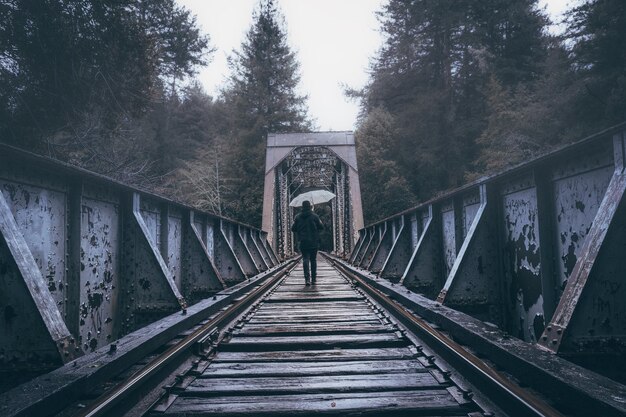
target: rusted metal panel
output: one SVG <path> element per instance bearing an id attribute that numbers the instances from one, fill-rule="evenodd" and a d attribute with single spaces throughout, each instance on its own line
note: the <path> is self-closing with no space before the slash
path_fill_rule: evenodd
<path id="1" fill-rule="evenodd" d="M 411 239 L 411 223 L 405 218 L 410 216 L 405 216 L 398 219 L 400 220 L 396 235 L 397 235 L 390 252 L 380 274 L 381 277 L 391 280 L 393 282 L 397 282 L 401 279 L 411 257 L 413 250 Z"/>
<path id="2" fill-rule="evenodd" d="M 557 273 L 561 290 L 564 289 L 580 254 L 583 243 L 589 231 L 591 225 L 601 203 L 611 178 L 613 167 L 606 167 L 574 176 L 554 180 L 554 205 L 556 209 L 556 229 L 558 236 L 556 243 Z"/>
<path id="3" fill-rule="evenodd" d="M 149 229 L 140 210 L 140 194 L 133 193 L 128 196 L 124 206 L 123 225 L 122 259 L 125 278 L 123 284 L 123 298 L 121 311 L 125 312 L 122 333 L 126 334 L 134 330 L 185 307 L 186 303 L 171 277 L 171 274 Z"/>
<path id="4" fill-rule="evenodd" d="M 349 261 L 352 265 L 354 263 L 357 256 L 362 245 L 363 245 L 365 238 L 367 235 L 366 231 L 363 229 L 359 231 L 359 237 L 354 247 L 350 256 Z"/>
<path id="5" fill-rule="evenodd" d="M 537 196 L 532 177 L 525 177 L 509 183 L 502 188 L 503 236 L 504 245 L 503 251 L 506 293 L 507 299 L 507 315 L 508 331 L 523 340 L 535 341 L 540 337 L 545 325 L 542 290 L 541 257 L 539 235 L 539 221 Z"/>
<path id="6" fill-rule="evenodd" d="M 448 275 L 454 264 L 457 255 L 456 248 L 456 230 L 454 206 L 452 201 L 445 202 L 441 209 L 441 214 L 442 222 L 441 220 L 442 235 L 443 255 L 445 274 Z"/>
<path id="7" fill-rule="evenodd" d="M 120 318 L 117 313 L 119 293 L 121 287 L 120 276 L 120 204 L 83 197 L 81 207 L 80 304 L 79 313 L 79 341 L 84 351 L 92 351 L 117 339 L 116 329 L 121 327 Z"/>
<path id="8" fill-rule="evenodd" d="M 67 230 L 66 225 L 66 193 L 36 186 L 7 181 L 1 181 L 0 187 L 12 212 L 19 229 L 25 239 L 39 269 L 46 280 L 48 289 L 52 295 L 61 312 L 65 314 L 65 303 L 67 290 L 66 257 Z"/>
<path id="9" fill-rule="evenodd" d="M 29 307 L 27 287 L 19 288 L 28 279 L 33 283 L 33 270 L 26 277 L 21 273 L 11 250 L 4 252 L 0 269 L 8 272 L 1 277 L 16 277 L 16 286 L 6 287 L 7 302 L 0 296 L 12 328 L 3 332 L 2 345 L 6 352 L 23 352 L 22 359 L 32 359 L 33 365 L 74 357 L 74 349 L 92 350 L 156 319 L 186 306 L 180 290 L 190 293 L 194 301 L 224 287 L 211 261 L 216 257 L 225 269 L 238 263 L 234 255 L 216 255 L 220 248 L 215 235 L 219 233 L 219 217 L 204 213 L 198 217 L 200 237 L 192 236 L 187 229 L 186 217 L 191 208 L 152 194 L 139 191 L 103 176 L 0 144 L 0 191 L 9 199 L 7 212 L 20 224 L 16 227 L 24 243 L 22 249 L 30 254 L 37 273 L 43 278 L 49 297 L 37 296 Z M 241 229 L 246 236 L 261 231 L 229 219 L 229 224 Z M 52 337 L 48 325 L 71 331 L 73 336 Z M 45 320 L 59 314 L 66 321 L 59 323 Z M 60 344 L 49 351 L 48 339 L 58 340 Z M 22 324 L 27 326 L 29 338 L 23 334 Z M 228 237 L 233 243 L 237 242 L 231 230 Z M 44 318 L 45 326 L 37 322 L 38 315 Z M 243 279 L 243 273 L 234 271 L 233 275 Z M 267 249 L 267 257 L 275 257 L 274 253 Z M 185 277 L 194 277 L 197 281 L 185 281 Z M 1 368 L 9 366 L 1 359 Z M 38 362 L 32 352 L 42 358 Z M 77 344 L 70 349 L 70 340 Z M 196 248 L 190 255 L 188 247 Z M 51 307 L 44 303 L 51 300 Z"/>
<path id="10" fill-rule="evenodd" d="M 189 210 L 187 221 L 182 224 L 183 247 L 182 280 L 181 279 L 182 291 L 186 299 L 191 305 L 225 288 L 226 286 L 210 256 L 207 247 L 202 239 L 202 228 L 198 228 L 195 219 L 195 211 Z"/>
<path id="11" fill-rule="evenodd" d="M 222 232 L 226 235 L 229 243 L 237 260 L 241 266 L 246 276 L 249 277 L 257 274 L 259 271 L 247 246 L 239 233 L 238 225 L 222 220 L 221 225 Z"/>
<path id="12" fill-rule="evenodd" d="M 384 224 L 381 224 L 374 227 L 371 232 L 372 237 L 364 253 L 361 261 L 359 265 L 365 269 L 370 263 L 372 259 L 375 254 L 380 242 L 383 232 Z"/>
<path id="13" fill-rule="evenodd" d="M 386 222 L 381 235 L 380 241 L 372 257 L 372 259 L 367 268 L 369 270 L 376 274 L 380 272 L 382 269 L 393 244 L 393 238 L 392 227 L 393 219 L 392 221 Z"/>
<path id="14" fill-rule="evenodd" d="M 206 224 L 206 231 L 204 241 L 210 258 L 213 260 L 215 259 L 215 231 L 213 222 Z"/>
<path id="15" fill-rule="evenodd" d="M 142 198 L 140 205 L 140 213 L 147 228 L 150 237 L 156 246 L 157 247 L 161 247 L 161 208 L 158 203 L 155 202 L 148 199 Z"/>
<path id="16" fill-rule="evenodd" d="M 437 214 L 440 209 L 430 206 L 427 211 L 429 212 L 428 220 L 419 239 L 418 243 L 413 252 L 401 279 L 402 284 L 414 291 L 420 293 L 429 298 L 434 299 L 440 292 L 445 280 L 443 264 L 441 216 Z"/>
<path id="17" fill-rule="evenodd" d="M 370 228 L 366 229 L 362 245 L 361 245 L 355 258 L 354 265 L 359 266 L 364 259 L 366 253 L 371 243 L 374 238 L 374 230 L 371 226 Z"/>
<path id="18" fill-rule="evenodd" d="M 410 235 L 411 241 L 410 239 L 412 250 L 417 246 L 418 240 L 420 236 L 420 229 L 423 230 L 425 225 L 421 224 L 421 218 L 419 219 L 420 223 L 418 221 L 417 213 L 410 214 Z"/>
<path id="19" fill-rule="evenodd" d="M 594 355 L 607 355 L 614 358 L 614 361 L 603 361 L 611 369 L 611 362 L 615 364 L 616 369 L 623 369 L 626 352 L 626 281 L 623 274 L 626 269 L 626 238 L 626 204 L 623 194 L 622 199 L 609 225 L 606 236 L 590 272 L 589 277 L 576 305 L 562 343 L 559 347 L 559 352 L 573 356 L 581 354 L 589 356 Z M 556 324 L 564 324 L 563 320 Z M 616 368 L 619 364 L 623 368 Z"/>
<path id="20" fill-rule="evenodd" d="M 264 271 L 268 269 L 268 267 L 264 260 L 262 255 L 253 238 L 249 230 L 241 227 L 239 227 L 238 233 L 240 239 L 247 250 L 252 259 L 252 260 L 256 267 L 257 273 Z"/>
<path id="21" fill-rule="evenodd" d="M 42 274 L 34 258 L 4 197 L 4 193 L 0 191 L 0 305 L 4 320 L 0 320 L 0 353 L 1 351 L 0 364 L 4 367 L 24 368 L 48 366 L 65 362 L 72 359 L 81 353 L 65 324 L 57 303 L 48 288 L 48 281 Z"/>
<path id="22" fill-rule="evenodd" d="M 251 239 L 256 249 L 260 256 L 262 261 L 265 266 L 264 271 L 274 266 L 273 262 L 261 241 L 259 237 L 259 233 L 255 231 L 248 231 Z"/>
<path id="23" fill-rule="evenodd" d="M 280 262 L 275 252 L 270 244 L 268 240 L 268 236 L 269 236 L 266 232 L 262 231 L 259 231 L 259 237 L 260 241 L 271 259 L 274 266 L 278 265 Z"/>
<path id="24" fill-rule="evenodd" d="M 168 236 L 167 243 L 167 257 L 166 261 L 170 272 L 174 281 L 179 289 L 182 290 L 182 213 L 179 211 L 170 209 L 167 219 Z"/>
<path id="25" fill-rule="evenodd" d="M 477 189 L 475 192 L 470 193 L 463 196 L 462 201 L 462 236 L 464 240 L 480 207 L 480 196 Z"/>
<path id="26" fill-rule="evenodd" d="M 497 227 L 495 211 L 496 202 L 496 195 L 492 187 L 480 185 L 481 206 L 463 242 L 444 286 L 436 300 L 484 320 L 501 325 L 502 321 L 501 287 Z"/>
<path id="27" fill-rule="evenodd" d="M 421 237 L 421 233 L 425 230 L 426 226 L 433 216 L 432 207 L 432 205 L 427 205 L 429 206 L 424 209 L 418 210 L 418 218 L 421 223 L 419 225 L 419 229 L 420 231 L 418 237 Z"/>
<path id="28" fill-rule="evenodd" d="M 246 278 L 246 274 L 238 260 L 226 234 L 224 233 L 223 228 L 220 224 L 224 222 L 221 220 L 217 219 L 213 225 L 215 232 L 215 265 L 221 277 L 228 286 L 242 281 Z"/>
<path id="29" fill-rule="evenodd" d="M 37 368 L 43 368 L 61 364 L 62 359 L 51 336 L 42 319 L 36 305 L 24 284 L 22 277 L 2 236 L 0 236 L 0 266 L 1 270 L 0 279 L 0 307 L 3 313 L 3 317 L 0 321 L 0 351 L 2 355 L 0 362 L 2 368 L 22 369 Z"/>
<path id="30" fill-rule="evenodd" d="M 615 166 L 612 177 L 591 225 L 588 229 L 577 260 L 569 277 L 559 304 L 551 321 L 541 338 L 540 343 L 556 352 L 562 351 L 570 353 L 610 353 L 623 362 L 623 355 L 626 350 L 626 309 L 623 302 L 626 292 L 624 288 L 623 273 L 626 263 L 624 259 L 624 235 L 626 231 L 626 200 L 624 196 L 626 189 L 626 176 L 624 162 L 626 136 L 622 132 L 614 137 Z M 598 188 L 586 183 L 582 185 L 588 192 L 588 196 L 595 197 L 592 191 Z M 580 193 L 575 193 L 575 197 L 580 197 Z"/>

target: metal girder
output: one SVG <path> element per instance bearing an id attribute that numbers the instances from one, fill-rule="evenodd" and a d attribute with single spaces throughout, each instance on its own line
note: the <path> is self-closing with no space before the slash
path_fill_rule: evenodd
<path id="1" fill-rule="evenodd" d="M 495 220 L 494 202 L 486 184 L 482 184 L 480 188 L 480 206 L 474 215 L 466 215 L 463 225 L 470 223 L 455 260 L 442 289 L 437 298 L 437 302 L 443 303 L 463 311 L 469 311 L 476 316 L 493 323 L 500 323 L 502 319 L 500 308 L 500 292 L 498 247 Z"/>
<path id="2" fill-rule="evenodd" d="M 124 290 L 120 296 L 123 314 L 122 333 L 126 334 L 187 306 L 186 302 L 175 283 L 174 278 L 160 251 L 160 228 L 161 217 L 158 212 L 153 211 L 154 206 L 142 205 L 140 193 L 132 192 L 128 197 L 124 208 L 127 213 L 124 217 L 123 236 L 122 268 L 129 276 L 122 284 Z M 95 298 L 99 299 L 103 296 L 92 287 L 91 305 L 85 305 L 86 311 L 80 314 L 91 314 L 97 305 Z M 94 350 L 98 345 L 97 341 L 92 338 L 88 340 L 83 340 L 83 344 Z"/>
<path id="3" fill-rule="evenodd" d="M 259 234 L 259 238 L 260 242 L 263 246 L 268 255 L 271 259 L 274 266 L 280 263 L 280 262 L 276 253 L 271 246 L 268 241 L 269 237 L 268 233 L 260 231 Z"/>
<path id="4" fill-rule="evenodd" d="M 444 284 L 441 236 L 441 219 L 439 208 L 429 205 L 427 211 L 429 215 L 424 226 L 415 248 L 406 266 L 400 282 L 407 287 L 430 298 L 435 298 Z"/>
<path id="5" fill-rule="evenodd" d="M 352 264 L 377 273 L 380 261 L 387 252 L 386 263 L 405 270 L 400 283 L 431 298 L 439 295 L 439 301 L 496 324 L 515 336 L 531 342 L 538 341 L 555 352 L 572 356 L 597 353 L 621 355 L 626 351 L 626 314 L 624 301 L 626 293 L 623 277 L 626 259 L 622 255 L 626 246 L 626 206 L 622 201 L 626 180 L 623 173 L 625 123 L 510 170 L 465 186 L 359 231 L 360 237 L 350 259 Z M 407 235 L 402 231 L 394 242 L 380 232 L 400 218 L 404 218 Z M 395 258 L 395 246 L 402 241 L 405 247 L 413 248 L 411 256 Z M 386 267 L 378 275 L 386 277 Z M 431 216 L 423 216 L 430 208 Z"/>
<path id="6" fill-rule="evenodd" d="M 381 271 L 393 244 L 394 237 L 392 234 L 392 227 L 390 221 L 384 223 L 381 236 L 380 241 L 376 248 L 371 260 L 367 268 L 369 270 L 376 274 L 377 274 Z"/>
<path id="7" fill-rule="evenodd" d="M 381 240 L 381 237 L 383 233 L 384 224 L 380 224 L 373 227 L 371 231 L 371 237 L 359 263 L 358 266 L 365 268 L 370 264 L 372 258 L 376 251 Z"/>
<path id="8" fill-rule="evenodd" d="M 411 242 L 411 238 L 410 225 L 407 225 L 406 216 L 402 216 L 399 229 L 396 234 L 396 237 L 389 252 L 389 254 L 384 264 L 380 273 L 380 277 L 396 282 L 400 281 L 407 264 L 412 254 L 413 250 Z"/>
<path id="9" fill-rule="evenodd" d="M 367 233 L 365 230 L 360 230 L 359 233 L 359 237 L 353 248 L 350 256 L 349 261 L 352 265 L 354 263 L 359 251 L 365 240 L 365 235 L 366 237 Z"/>
<path id="10" fill-rule="evenodd" d="M 17 227 L 16 236 L 22 241 L 43 280 L 50 302 L 39 306 L 47 317 L 60 316 L 77 352 L 97 349 L 142 326 L 223 289 L 227 279 L 231 284 L 245 279 L 236 255 L 221 237 L 219 216 L 202 212 L 162 197 L 132 188 L 100 175 L 4 145 L 0 145 L 0 192 Z M 38 322 L 37 304 L 29 304 L 26 281 L 17 265 L 14 253 L 4 243 L 0 260 L 0 280 L 11 283 L 0 295 L 0 310 L 5 312 L 5 323 L 12 324 L 0 342 L 6 352 L 23 352 L 24 362 L 10 355 L 0 355 L 0 368 L 27 366 L 31 368 L 45 367 L 54 362 L 69 359 L 75 352 L 59 352 L 44 324 Z M 235 221 L 227 220 L 245 236 L 262 235 L 259 230 Z M 29 331 L 20 332 L 20 340 L 13 337 L 23 323 Z M 269 248 L 264 250 L 276 265 L 278 261 Z M 48 298 L 42 295 L 37 299 L 42 302 Z"/>
<path id="11" fill-rule="evenodd" d="M 252 237 L 250 230 L 238 227 L 239 238 L 243 243 L 251 257 L 255 265 L 258 272 L 266 271 L 268 267 L 256 243 Z"/>
<path id="12" fill-rule="evenodd" d="M 251 273 L 249 265 L 247 270 L 243 268 L 233 248 L 231 242 L 235 239 L 232 235 L 232 228 L 227 228 L 231 233 L 225 232 L 223 226 L 224 220 L 218 220 L 215 224 L 216 237 L 215 244 L 215 264 L 226 284 L 230 286 L 246 279 L 247 273 Z"/>
<path id="13" fill-rule="evenodd" d="M 357 253 L 353 264 L 358 267 L 364 259 L 366 253 L 371 243 L 375 233 L 374 229 L 370 227 L 371 228 L 365 229 L 364 239 Z"/>
<path id="14" fill-rule="evenodd" d="M 48 288 L 47 281 L 42 274 L 36 262 L 1 191 L 0 193 L 0 306 L 4 313 L 4 320 L 0 320 L 0 349 L 3 353 L 3 360 L 12 363 L 14 367 L 31 367 L 38 363 L 57 364 L 68 362 L 83 353 L 67 328 L 55 301 Z"/>
<path id="15" fill-rule="evenodd" d="M 226 284 L 220 275 L 213 261 L 211 252 L 213 251 L 213 229 L 206 230 L 206 224 L 201 224 L 199 230 L 195 220 L 195 212 L 190 209 L 184 229 L 183 240 L 185 243 L 184 253 L 186 254 L 185 259 L 182 286 L 183 291 L 188 301 L 192 304 L 216 292 L 226 288 Z M 205 238 L 209 245 L 203 240 L 202 233 L 203 228 Z M 211 251 L 207 248 L 210 247 Z"/>
<path id="16" fill-rule="evenodd" d="M 626 262 L 623 251 L 626 247 L 626 202 L 624 196 L 626 189 L 625 157 L 626 153 L 626 134 L 622 132 L 614 136 L 614 172 L 584 242 L 555 312 L 538 343 L 557 353 L 563 344 L 569 344 L 570 350 L 584 350 L 586 343 L 602 350 L 610 349 L 616 353 L 626 351 L 626 308 L 623 303 L 626 298 L 626 284 L 623 278 Z M 598 341 L 603 341 L 611 346 L 598 346 Z"/>
<path id="17" fill-rule="evenodd" d="M 255 247 L 262 259 L 264 265 L 265 265 L 264 270 L 274 267 L 274 263 L 271 258 L 266 248 L 263 244 L 259 233 L 254 231 L 249 231 L 250 238 L 252 241 Z"/>

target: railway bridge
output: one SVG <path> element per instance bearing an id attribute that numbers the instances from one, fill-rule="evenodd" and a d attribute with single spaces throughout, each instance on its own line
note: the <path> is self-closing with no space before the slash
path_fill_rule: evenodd
<path id="1" fill-rule="evenodd" d="M 0 146 L 0 416 L 30 416 L 349 415 L 492 416 L 626 416 L 626 239 L 626 124 L 622 124 L 500 173 L 480 179 L 376 223 L 363 227 L 355 143 L 350 131 L 268 136 L 262 229 L 202 211 L 126 185 L 106 177 L 7 146 Z M 335 196 L 327 203 L 316 205 L 331 230 L 316 284 L 306 288 L 289 226 L 297 209 L 289 203 L 301 193 L 325 189 Z"/>

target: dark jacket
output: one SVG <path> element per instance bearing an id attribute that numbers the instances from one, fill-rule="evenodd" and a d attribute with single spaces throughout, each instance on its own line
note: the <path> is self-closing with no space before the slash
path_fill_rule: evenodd
<path id="1" fill-rule="evenodd" d="M 310 210 L 305 209 L 296 216 L 294 223 L 291 229 L 297 236 L 297 238 L 300 243 L 300 249 L 317 249 L 319 244 L 319 232 L 324 228 L 318 216 Z"/>

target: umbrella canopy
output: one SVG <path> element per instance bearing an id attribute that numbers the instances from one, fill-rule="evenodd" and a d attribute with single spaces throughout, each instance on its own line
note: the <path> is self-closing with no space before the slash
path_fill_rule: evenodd
<path id="1" fill-rule="evenodd" d="M 313 204 L 321 204 L 329 201 L 335 198 L 335 194 L 329 191 L 325 190 L 316 190 L 312 191 L 306 192 L 297 196 L 290 202 L 289 206 L 294 207 L 300 207 L 304 201 L 309 201 Z"/>

